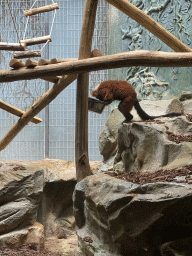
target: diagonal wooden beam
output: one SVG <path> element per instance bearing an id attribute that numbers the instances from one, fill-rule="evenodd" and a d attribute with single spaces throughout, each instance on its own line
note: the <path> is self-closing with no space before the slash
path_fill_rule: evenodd
<path id="1" fill-rule="evenodd" d="M 17 108 L 12 106 L 13 105 L 8 104 L 5 102 L 1 100 L 0 101 L 0 108 L 10 113 L 19 117 L 20 117 L 26 112 L 24 111 L 23 111 Z M 42 119 L 37 117 L 33 117 L 30 121 L 36 124 L 40 123 L 41 121 L 42 123 Z"/>
<path id="2" fill-rule="evenodd" d="M 91 173 L 89 162 L 88 151 L 88 100 L 89 78 L 89 73 L 85 73 L 78 75 L 77 84 L 76 112 L 76 119 L 75 142 L 75 150 L 76 170 L 76 174 L 78 182 L 87 176 L 92 174 Z M 79 59 L 85 59 L 91 57 L 91 53 L 92 39 L 94 30 L 95 22 L 98 0 L 86 0 L 84 11 L 83 21 L 82 26 L 80 43 L 79 52 Z"/>
<path id="3" fill-rule="evenodd" d="M 192 52 L 192 49 L 187 46 L 178 39 L 168 31 L 164 28 L 157 22 L 148 15 L 138 8 L 126 0 L 105 0 L 109 3 L 114 6 L 127 15 L 139 23 L 156 36 L 160 39 L 175 51 L 178 52 Z"/>
<path id="4" fill-rule="evenodd" d="M 13 126 L 8 132 L 2 139 L 0 142 L 0 151 L 4 149 L 16 136 L 28 123 L 31 119 L 43 109 L 47 105 L 53 100 L 55 99 L 58 94 L 77 78 L 76 74 L 72 75 L 67 75 L 62 78 L 55 84 L 45 93 L 31 106 Z"/>

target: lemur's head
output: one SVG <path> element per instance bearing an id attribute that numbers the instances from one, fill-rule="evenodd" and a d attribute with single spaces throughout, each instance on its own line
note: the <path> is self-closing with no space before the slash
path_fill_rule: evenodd
<path id="1" fill-rule="evenodd" d="M 91 93 L 93 97 L 97 97 L 98 95 L 98 89 L 100 85 L 99 83 Z"/>

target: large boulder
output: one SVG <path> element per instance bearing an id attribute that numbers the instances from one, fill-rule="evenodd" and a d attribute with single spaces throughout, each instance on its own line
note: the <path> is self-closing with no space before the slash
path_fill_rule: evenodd
<path id="1" fill-rule="evenodd" d="M 46 243 L 46 249 L 50 249 L 47 240 L 54 239 L 55 243 L 61 246 L 61 255 L 66 255 L 66 251 L 63 247 L 67 240 L 72 238 L 73 244 L 70 249 L 72 256 L 72 251 L 76 246 L 75 241 L 77 241 L 75 234 L 75 219 L 73 213 L 73 207 L 72 196 L 76 182 L 76 171 L 74 162 L 58 160 L 45 159 L 44 160 L 29 162 L 31 161 L 1 161 L 0 166 L 0 247 L 5 246 L 17 248 L 26 245 L 37 250 L 43 248 Z"/>
<path id="2" fill-rule="evenodd" d="M 44 182 L 44 168 L 33 167 L 28 165 L 16 164 L 12 162 L 1 162 L 0 173 L 1 178 L 0 189 L 0 235 L 2 235 L 9 232 L 29 225 L 33 225 L 37 219 L 37 210 L 41 201 L 42 196 L 43 192 Z"/>
<path id="3" fill-rule="evenodd" d="M 79 241 L 79 248 L 75 251 L 75 255 L 87 255 L 91 256 L 100 255 L 146 256 L 191 255 L 192 227 L 191 213 L 192 211 L 192 185 L 173 182 L 161 182 L 142 184 L 136 184 L 115 178 L 103 173 L 99 173 L 88 177 L 77 184 L 74 193 L 74 210 L 77 226 L 77 233 Z"/>
<path id="4" fill-rule="evenodd" d="M 152 122 L 137 122 L 124 124 L 119 128 L 118 141 L 118 147 L 114 162 L 114 170 L 121 170 L 129 172 L 142 171 L 147 171 L 154 172 L 161 168 L 168 169 L 176 167 L 181 167 L 187 165 L 192 164 L 192 122 L 188 121 L 185 115 L 173 118 L 165 118 L 157 119 Z"/>
<path id="5" fill-rule="evenodd" d="M 99 137 L 99 145 L 100 153 L 103 157 L 103 160 L 106 161 L 108 160 L 115 155 L 117 147 L 117 143 L 118 129 L 121 124 L 124 120 L 125 119 L 122 113 L 116 108 L 117 109 L 112 110 L 104 127 L 104 128 Z"/>
<path id="6" fill-rule="evenodd" d="M 118 130 L 125 118 L 122 114 L 118 109 L 119 108 L 114 108 L 111 112 L 104 127 L 104 128 L 99 137 L 99 145 L 100 153 L 103 157 L 103 163 L 109 165 L 111 165 L 113 161 L 114 155 L 115 155 L 117 150 L 117 146 Z M 175 99 L 154 101 L 148 100 L 141 101 L 140 104 L 145 111 L 149 114 L 153 116 L 156 116 L 165 114 L 171 112 L 180 112 L 184 111 L 184 107 L 180 100 L 176 98 Z M 133 117 L 133 122 L 137 121 L 141 121 L 141 120 L 137 113 L 135 109 L 133 108 L 131 112 L 134 118 Z M 186 110 L 190 109 L 186 106 Z M 103 165 L 103 168 L 105 168 L 105 165 Z"/>
<path id="7" fill-rule="evenodd" d="M 39 250 L 44 248 L 45 238 L 44 226 L 41 224 L 37 222 L 36 222 L 32 225 L 28 226 L 21 229 L 16 229 L 16 231 L 12 231 L 0 236 L 0 248 L 2 247 L 19 248 L 24 245 L 26 245 L 35 250 Z"/>
<path id="8" fill-rule="evenodd" d="M 182 102 L 177 98 L 168 100 L 150 101 L 151 100 L 141 101 L 140 103 L 143 109 L 149 114 L 155 116 L 162 115 L 171 112 L 177 112 L 186 113 L 181 116 L 172 118 L 157 118 L 149 122 L 143 122 L 134 109 L 131 112 L 134 117 L 132 122 L 121 124 L 124 118 L 118 109 L 114 109 L 111 113 L 99 138 L 100 153 L 103 155 L 103 161 L 100 167 L 103 171 L 106 170 L 111 169 L 130 172 L 133 171 L 149 171 L 153 172 L 161 168 L 168 168 L 168 169 L 181 166 L 192 163 L 192 143 L 192 116 L 189 114 L 192 113 L 192 103 L 190 93 L 183 93 L 181 98 Z"/>

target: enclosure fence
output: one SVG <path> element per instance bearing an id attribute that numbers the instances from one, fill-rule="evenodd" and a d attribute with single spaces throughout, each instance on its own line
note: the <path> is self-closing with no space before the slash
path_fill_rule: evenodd
<path id="1" fill-rule="evenodd" d="M 16 137 L 5 150 L 0 152 L 0 156 L 2 160 L 38 160 L 47 157 L 52 159 L 75 160 L 75 122 L 76 88 L 76 81 L 71 84 L 47 107 L 39 113 L 38 117 L 42 118 L 43 122 L 37 125 L 30 122 Z M 42 51 L 42 58 L 77 58 L 78 56 L 81 29 L 85 0 L 57 0 L 60 8 L 57 12 L 51 36 L 53 41 L 45 46 Z M 40 79 L 35 80 L 21 81 L 0 84 L 0 99 L 12 105 L 25 111 L 46 91 L 53 85 Z M 106 55 L 108 51 L 108 3 L 104 0 L 99 0 L 96 23 L 93 40 L 93 49 L 96 48 L 102 51 Z M 102 160 L 99 151 L 98 139 L 108 116 L 107 108 L 101 115 L 95 113 L 89 112 L 89 156 L 90 160 Z M 31 16 L 26 33 L 26 38 L 38 37 L 48 35 L 52 25 L 53 13 L 49 12 Z M 18 42 L 17 36 L 7 4 L 7 0 L 0 0 L 0 38 L 1 42 Z M 26 19 L 23 14 L 23 11 L 29 9 L 34 1 L 22 0 L 14 1 L 9 1 L 16 25 L 19 36 L 22 40 L 25 29 Z M 2 138 L 18 119 L 18 118 L 0 109 L 0 137 Z M 108 70 L 91 72 L 90 77 L 90 92 L 99 83 L 108 78 Z M 13 57 L 12 52 L 0 51 L 0 69 L 7 69 L 9 66 L 9 62 Z M 50 4 L 53 1 L 43 0 L 37 0 L 34 7 L 38 7 Z M 38 50 L 42 48 L 42 45 L 32 46 L 32 49 Z"/>

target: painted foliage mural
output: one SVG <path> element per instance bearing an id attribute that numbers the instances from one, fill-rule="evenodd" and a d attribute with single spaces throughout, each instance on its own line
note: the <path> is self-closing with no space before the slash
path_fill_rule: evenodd
<path id="1" fill-rule="evenodd" d="M 192 68 L 184 67 L 175 68 L 139 67 L 134 67 L 130 68 L 124 68 L 120 70 L 113 70 L 111 73 L 111 78 L 125 79 L 132 83 L 136 90 L 140 99 L 166 99 L 179 95 L 181 91 L 187 91 L 191 90 L 191 85 L 190 81 L 192 76 Z M 155 20 L 189 47 L 192 48 L 192 4 L 190 0 L 130 0 L 130 2 L 149 15 Z M 110 34 L 110 53 L 114 53 L 126 51 L 141 50 L 154 50 L 170 52 L 173 50 L 141 25 L 121 12 L 116 10 L 114 7 L 111 7 L 110 23 L 111 27 Z"/>

